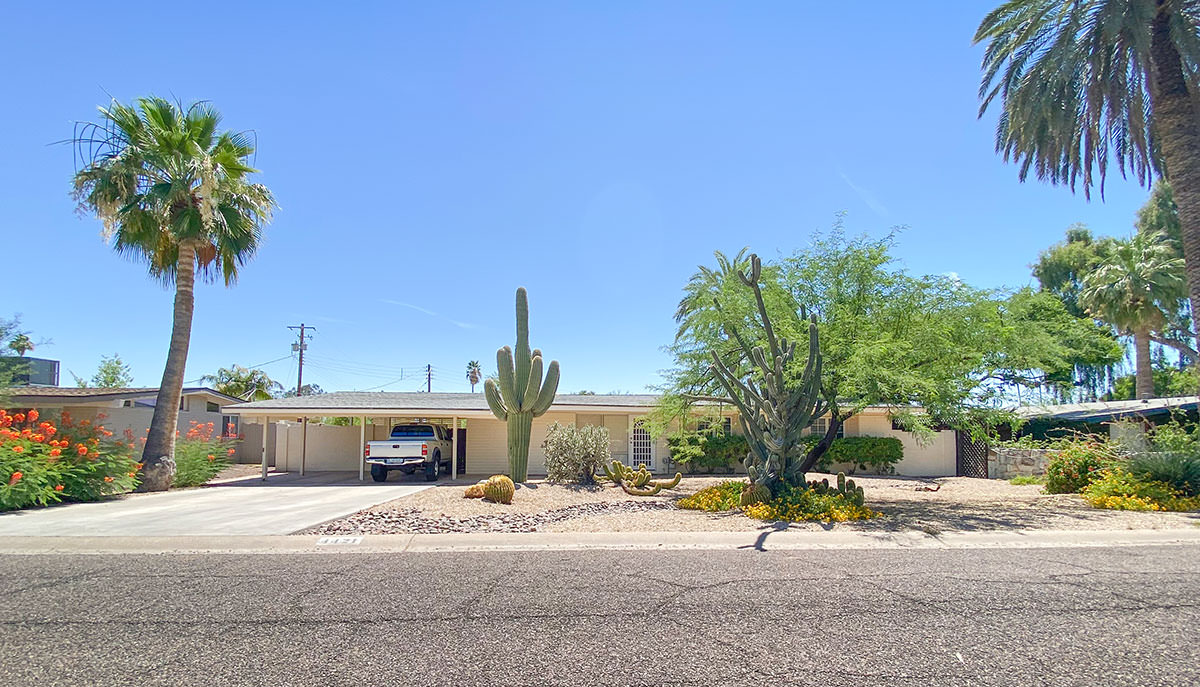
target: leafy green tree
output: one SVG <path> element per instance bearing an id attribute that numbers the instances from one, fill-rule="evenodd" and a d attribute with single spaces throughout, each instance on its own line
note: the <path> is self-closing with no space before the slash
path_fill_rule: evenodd
<path id="1" fill-rule="evenodd" d="M 6 390 L 14 384 L 16 378 L 28 371 L 28 362 L 9 357 L 0 359 L 0 402 L 4 402 L 6 398 Z M 28 333 L 21 329 L 20 316 L 9 319 L 0 318 L 0 350 L 6 349 L 15 350 L 13 343 L 22 338 L 28 339 Z"/>
<path id="2" fill-rule="evenodd" d="M 248 368 L 235 364 L 227 368 L 219 368 L 215 374 L 202 376 L 201 381 L 212 386 L 216 391 L 248 401 L 257 401 L 271 399 L 283 393 L 283 386 L 272 379 L 262 370 Z"/>
<path id="3" fill-rule="evenodd" d="M 273 197 L 265 186 L 251 182 L 248 176 L 256 171 L 247 163 L 256 150 L 252 135 L 219 130 L 221 116 L 209 103 L 199 102 L 185 108 L 162 98 L 142 98 L 130 106 L 115 101 L 99 109 L 101 121 L 78 126 L 73 139 L 84 165 L 74 175 L 74 193 L 81 209 L 95 214 L 104 224 L 104 233 L 118 253 L 146 261 L 151 276 L 175 288 L 173 328 L 165 366 L 144 451 L 141 490 L 154 491 L 169 489 L 174 471 L 174 442 L 193 317 L 195 280 L 222 277 L 227 287 L 235 283 L 240 268 L 255 254 L 274 207 Z"/>
<path id="4" fill-rule="evenodd" d="M 466 371 L 466 377 L 471 386 L 471 392 L 474 393 L 474 388 L 481 380 L 483 376 L 482 368 L 477 360 L 472 360 L 467 364 Z"/>
<path id="5" fill-rule="evenodd" d="M 22 357 L 28 352 L 34 350 L 35 346 L 33 342 L 26 333 L 18 333 L 13 335 L 7 345 L 12 350 Z"/>
<path id="6" fill-rule="evenodd" d="M 293 387 L 283 394 L 284 397 L 291 398 L 301 396 L 309 396 L 320 395 L 326 393 L 318 384 L 304 384 L 298 392 L 297 388 Z"/>
<path id="7" fill-rule="evenodd" d="M 97 371 L 91 379 L 91 386 L 95 388 L 107 389 L 126 388 L 131 387 L 133 383 L 133 377 L 130 367 L 124 363 L 119 354 L 115 353 L 111 356 L 102 356 Z"/>
<path id="8" fill-rule="evenodd" d="M 1018 164 L 1022 181 L 1032 169 L 1039 178 L 1055 184 L 1082 185 L 1087 195 L 1096 180 L 1102 190 L 1111 157 L 1123 175 L 1129 172 L 1145 185 L 1158 173 L 1170 181 L 1178 211 L 1192 312 L 1200 312 L 1200 70 L 1200 7 L 1192 0 L 1007 0 L 983 19 L 974 39 L 987 44 L 983 64 L 980 115 L 997 99 L 1002 110 L 996 134 L 997 151 Z"/>
<path id="9" fill-rule="evenodd" d="M 937 421 L 974 431 L 1011 418 L 995 407 L 1018 387 L 1035 388 L 1070 375 L 1072 361 L 1082 356 L 1103 359 L 1119 356 L 1119 347 L 1093 321 L 1072 316 L 1054 296 L 1028 290 L 1011 293 L 975 289 L 950 276 L 912 276 L 894 262 L 894 234 L 878 239 L 847 237 L 839 223 L 829 235 L 816 237 L 811 246 L 762 269 L 763 297 L 777 335 L 793 341 L 806 341 L 807 324 L 797 317 L 800 303 L 817 316 L 823 360 L 822 393 L 832 409 L 831 430 L 869 405 L 886 405 L 909 430 L 924 431 Z M 745 251 L 732 257 L 718 254 L 716 268 L 702 267 L 687 284 L 675 317 L 679 325 L 674 342 L 667 348 L 675 361 L 652 427 L 659 433 L 688 409 L 687 397 L 716 395 L 708 357 L 714 350 L 726 365 L 744 375 L 749 369 L 740 346 L 719 335 L 719 327 L 726 317 L 756 345 L 761 327 L 753 324 L 754 303 L 736 283 L 736 273 L 746 265 Z M 914 404 L 929 411 L 924 416 L 907 412 Z M 794 364 L 786 373 L 798 379 L 803 371 Z M 713 305 L 714 297 L 721 301 L 721 313 Z"/>
<path id="10" fill-rule="evenodd" d="M 1155 397 L 1174 397 L 1194 395 L 1199 383 L 1196 365 L 1181 366 L 1167 359 L 1162 348 L 1158 347 L 1152 355 L 1154 393 Z M 1131 374 L 1118 377 L 1114 380 L 1112 392 L 1108 398 L 1118 400 L 1136 400 L 1136 375 Z"/>
<path id="11" fill-rule="evenodd" d="M 1135 353 L 1136 397 L 1141 398 L 1153 397 L 1154 393 L 1150 345 L 1152 335 L 1165 327 L 1177 302 L 1186 292 L 1183 260 L 1178 257 L 1168 238 L 1163 234 L 1136 233 L 1130 239 L 1116 243 L 1111 255 L 1086 279 L 1079 300 L 1093 316 L 1116 327 L 1119 332 L 1133 337 Z"/>

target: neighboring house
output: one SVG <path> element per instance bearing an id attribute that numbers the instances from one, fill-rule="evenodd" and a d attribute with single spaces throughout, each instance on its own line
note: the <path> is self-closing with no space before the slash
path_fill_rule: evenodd
<path id="1" fill-rule="evenodd" d="M 360 470 L 363 442 L 386 438 L 393 424 L 417 420 L 438 422 L 457 427 L 455 450 L 459 473 L 485 475 L 507 471 L 506 424 L 492 416 L 483 394 L 450 393 L 333 392 L 319 395 L 276 399 L 224 406 L 225 414 L 241 417 L 246 440 L 241 449 L 246 458 L 255 452 L 250 432 L 262 442 L 257 449 L 267 462 L 284 471 Z M 644 465 L 657 472 L 673 471 L 665 438 L 654 441 L 638 422 L 658 401 L 657 395 L 567 395 L 558 395 L 547 414 L 533 420 L 528 469 L 532 475 L 545 475 L 545 457 L 541 447 L 550 423 L 603 426 L 609 429 L 613 457 L 631 465 Z M 844 423 L 844 436 L 894 436 L 904 443 L 905 457 L 896 467 L 897 473 L 914 476 L 947 476 L 959 474 L 958 450 L 961 444 L 955 431 L 938 431 L 929 442 L 919 442 L 911 433 L 894 428 L 888 408 L 868 408 Z M 312 424 L 323 417 L 350 417 L 367 420 L 364 425 L 347 427 Z M 734 410 L 723 412 L 734 432 L 741 432 Z M 265 421 L 271 429 L 264 438 L 257 430 Z M 821 418 L 812 430 L 823 432 Z"/>
<path id="2" fill-rule="evenodd" d="M 1018 433 L 1039 438 L 1050 436 L 1062 436 L 1071 432 L 1102 434 L 1111 434 L 1132 423 L 1139 423 L 1145 426 L 1161 424 L 1169 421 L 1173 417 L 1185 417 L 1192 422 L 1196 422 L 1200 396 L 1183 396 L 1134 400 L 1106 401 L 1051 405 L 1024 406 L 1015 411 L 1018 417 L 1026 421 Z"/>
<path id="3" fill-rule="evenodd" d="M 11 388 L 4 392 L 6 405 L 14 410 L 35 408 L 41 411 L 67 411 L 74 421 L 86 420 L 100 424 L 118 436 L 129 430 L 137 437 L 142 437 L 151 423 L 158 388 L 118 388 L 114 389 L 28 386 Z M 221 406 L 241 402 L 237 398 L 203 387 L 183 388 L 179 417 L 179 430 L 186 433 L 192 422 L 204 424 L 213 423 L 215 434 L 240 434 L 238 415 L 222 415 Z"/>

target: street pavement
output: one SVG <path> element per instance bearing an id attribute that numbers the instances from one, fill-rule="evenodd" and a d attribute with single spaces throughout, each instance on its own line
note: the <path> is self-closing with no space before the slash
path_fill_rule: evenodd
<path id="1" fill-rule="evenodd" d="M 17 554 L 0 556 L 0 682 L 9 687 L 64 685 L 743 685 L 1082 685 L 1200 685 L 1200 610 L 1200 545 L 1186 544 L 1065 548 L 706 550 L 618 550 L 359 553 L 332 546 L 320 553 L 192 554 Z"/>
<path id="2" fill-rule="evenodd" d="M 65 504 L 52 507 L 0 513 L 0 539 L 6 536 L 64 536 L 77 537 L 110 536 L 275 535 L 287 534 L 428 488 L 423 480 L 379 483 L 358 480 L 357 473 L 337 472 L 315 472 L 303 476 L 293 473 L 272 474 L 266 482 L 255 477 L 194 488 L 125 496 L 92 503 Z"/>

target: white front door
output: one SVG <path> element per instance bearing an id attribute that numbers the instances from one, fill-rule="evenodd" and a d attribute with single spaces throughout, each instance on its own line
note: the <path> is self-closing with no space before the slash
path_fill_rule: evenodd
<path id="1" fill-rule="evenodd" d="M 652 471 L 655 467 L 655 443 L 648 432 L 642 425 L 641 418 L 631 418 L 629 437 L 629 465 L 634 468 L 643 466 Z"/>

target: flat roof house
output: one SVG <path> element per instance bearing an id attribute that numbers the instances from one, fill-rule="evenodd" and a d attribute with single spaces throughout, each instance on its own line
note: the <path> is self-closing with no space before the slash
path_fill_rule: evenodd
<path id="1" fill-rule="evenodd" d="M 5 393 L 7 405 L 13 408 L 66 411 L 77 421 L 86 420 L 103 424 L 105 428 L 119 435 L 127 429 L 140 437 L 150 425 L 158 388 L 116 388 L 112 389 L 38 386 L 9 388 Z M 203 424 L 211 422 L 218 433 L 223 433 L 231 422 L 235 425 L 233 434 L 237 434 L 238 417 L 234 415 L 222 415 L 222 406 L 241 401 L 237 398 L 203 387 L 183 388 L 179 418 L 179 430 L 186 432 L 193 421 Z"/>
<path id="2" fill-rule="evenodd" d="M 224 406 L 224 414 L 240 417 L 245 431 L 251 423 L 274 428 L 261 436 L 259 447 L 242 446 L 243 456 L 261 450 L 263 475 L 272 461 L 279 471 L 357 470 L 362 478 L 364 471 L 362 451 L 365 442 L 387 438 L 393 424 L 419 420 L 454 426 L 454 474 L 488 475 L 507 471 L 506 425 L 493 416 L 482 393 L 335 392 L 318 395 L 267 400 Z M 659 473 L 673 470 L 665 437 L 654 440 L 637 422 L 659 402 L 656 394 L 608 394 L 586 395 L 559 394 L 547 413 L 533 421 L 529 458 L 529 474 L 545 475 L 545 457 L 540 446 L 551 423 L 604 426 L 610 430 L 612 456 L 630 465 L 643 465 Z M 843 428 L 844 436 L 895 436 L 904 444 L 905 456 L 896 468 L 898 474 L 917 476 L 946 476 L 959 474 L 958 453 L 960 442 L 955 431 L 940 431 L 927 443 L 918 442 L 911 433 L 894 428 L 888 408 L 870 407 L 849 420 Z M 314 425 L 309 422 L 329 417 L 349 417 L 361 420 L 357 426 Z M 740 432 L 734 408 L 723 410 L 735 432 Z M 823 419 L 813 429 L 819 432 Z"/>

